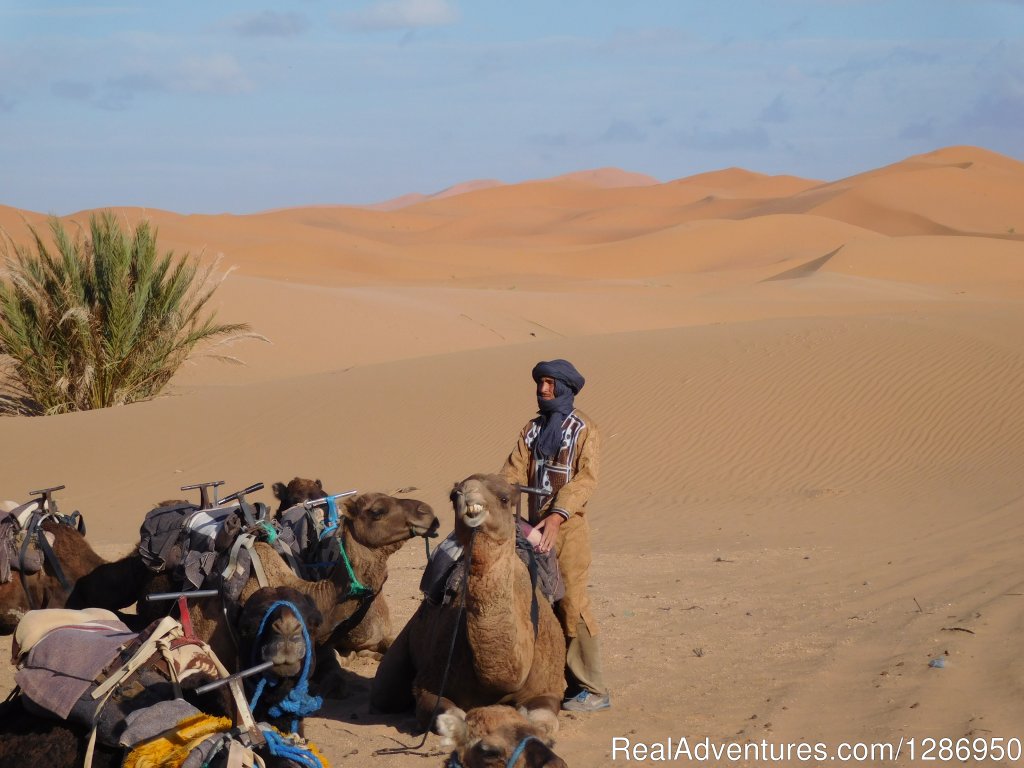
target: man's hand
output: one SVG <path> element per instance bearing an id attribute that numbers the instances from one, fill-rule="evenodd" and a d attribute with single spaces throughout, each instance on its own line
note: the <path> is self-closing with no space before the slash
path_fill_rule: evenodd
<path id="1" fill-rule="evenodd" d="M 541 520 L 534 529 L 542 532 L 542 537 L 540 542 L 537 546 L 538 551 L 542 553 L 547 553 L 555 546 L 560 526 L 564 522 L 564 518 L 559 514 L 555 513 L 551 513 Z"/>

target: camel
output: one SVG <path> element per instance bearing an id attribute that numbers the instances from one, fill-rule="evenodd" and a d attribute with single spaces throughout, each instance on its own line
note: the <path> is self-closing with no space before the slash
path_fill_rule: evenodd
<path id="1" fill-rule="evenodd" d="M 394 638 L 389 609 L 381 591 L 388 576 L 387 559 L 412 537 L 432 535 L 440 524 L 429 505 L 414 499 L 401 499 L 379 493 L 367 493 L 345 499 L 337 506 L 343 521 L 338 541 L 350 562 L 354 576 L 366 589 L 366 595 L 354 595 L 348 571 L 341 563 L 328 579 L 307 582 L 295 575 L 286 561 L 271 545 L 261 541 L 254 544 L 270 586 L 289 586 L 309 596 L 325 620 L 314 640 L 323 651 L 319 658 L 321 675 L 334 685 L 340 674 L 333 652 L 369 651 L 382 654 Z M 98 606 L 112 610 L 122 609 L 149 592 L 178 590 L 166 573 L 155 575 L 149 572 L 136 551 L 120 560 L 100 566 L 79 581 L 71 601 L 74 607 Z M 209 643 L 221 659 L 237 668 L 236 650 L 228 619 L 219 598 L 196 600 L 190 607 L 197 636 Z M 243 603 L 260 585 L 252 573 L 240 591 L 239 603 Z M 154 608 L 139 599 L 139 615 L 154 619 Z M 134 595 L 126 595 L 125 582 L 135 585 Z"/>
<path id="2" fill-rule="evenodd" d="M 347 652 L 366 650 L 382 653 L 391 645 L 393 634 L 390 612 L 381 591 L 388 577 L 387 560 L 412 537 L 432 535 L 440 525 L 430 505 L 414 499 L 400 499 L 380 493 L 365 493 L 345 500 L 339 506 L 343 527 L 337 539 L 351 564 L 353 575 L 366 589 L 365 595 L 357 595 L 347 569 L 341 565 L 335 567 L 331 577 L 317 581 L 306 581 L 296 576 L 282 556 L 268 542 L 255 542 L 254 549 L 261 561 L 269 585 L 291 587 L 309 596 L 324 618 L 324 622 L 315 640 L 319 646 L 332 650 L 332 654 L 318 658 L 334 672 L 333 650 Z M 218 600 L 198 600 L 192 615 L 197 635 L 209 642 L 216 652 L 231 656 L 232 643 L 229 628 Z M 259 587 L 256 576 L 252 573 L 240 592 L 242 602 Z"/>
<path id="3" fill-rule="evenodd" d="M 142 743 L 177 723 L 189 725 L 174 738 L 185 739 L 185 731 L 197 735 L 225 730 L 234 716 L 236 705 L 224 687 L 200 694 L 199 687 L 226 674 L 207 646 L 182 638 L 170 643 L 178 653 L 173 657 L 177 675 L 171 676 L 163 651 L 154 646 L 140 666 L 115 686 L 97 719 L 97 747 L 93 766 L 121 766 L 128 751 L 123 745 Z M 59 719 L 35 702 L 30 704 L 24 691 L 0 705 L 0 768 L 33 764 L 41 760 L 50 768 L 82 766 L 89 735 L 90 709 L 79 710 L 91 698 L 89 688 L 72 710 L 68 719 Z M 292 590 L 267 588 L 257 591 L 243 607 L 240 624 L 243 628 L 264 626 L 262 632 L 245 633 L 252 658 L 258 661 L 274 661 L 274 666 L 262 674 L 270 677 L 275 690 L 293 690 L 308 670 L 302 661 L 311 655 L 301 635 L 296 643 L 295 631 L 301 621 L 314 628 L 320 616 L 306 598 Z M 256 720 L 278 727 L 270 698 L 258 703 L 252 713 Z M 95 609 L 66 618 L 74 624 L 84 621 L 106 623 L 114 618 L 113 614 Z M 270 766 L 300 766 L 290 761 L 272 758 L 266 745 L 258 750 Z M 148 634 L 143 633 L 119 659 L 126 661 Z M 176 699 L 172 677 L 177 677 L 184 699 Z M 61 636 L 55 643 L 76 642 L 73 627 L 66 638 Z M 44 621 L 55 611 L 38 611 L 33 614 Z M 123 626 L 112 642 L 124 643 Z M 212 718 L 229 718 L 215 729 Z M 107 624 L 118 633 L 116 621 Z M 30 689 L 37 689 L 46 683 L 35 683 Z M 286 697 L 278 696 L 274 701 L 279 703 Z M 106 670 L 96 682 L 106 678 Z M 298 616 L 289 606 L 297 607 Z M 282 610 L 281 601 L 289 605 Z M 249 707 L 243 699 L 240 706 Z"/>
<path id="4" fill-rule="evenodd" d="M 258 722 L 266 722 L 284 732 L 302 733 L 302 718 L 319 708 L 322 702 L 307 695 L 308 684 L 315 667 L 315 650 L 311 642 L 320 630 L 323 618 L 309 597 L 289 587 L 267 587 L 256 591 L 245 603 L 237 624 L 239 658 L 243 665 L 250 666 L 269 661 L 273 663 L 273 667 L 258 677 L 245 678 L 248 701 Z"/>
<path id="5" fill-rule="evenodd" d="M 533 719 L 547 722 L 553 735 L 557 730 L 557 716 L 564 691 L 565 643 L 562 630 L 549 603 L 532 583 L 527 567 L 515 552 L 515 509 L 519 491 L 499 476 L 477 474 L 455 485 L 451 497 L 455 512 L 455 535 L 472 559 L 462 592 L 449 604 L 437 604 L 425 598 L 381 660 L 371 690 L 371 707 L 382 712 L 398 712 L 414 706 L 421 727 L 431 727 L 431 713 L 503 703 L 525 707 Z M 455 638 L 450 670 L 444 670 L 454 632 Z M 531 612 L 537 610 L 537 626 L 532 625 Z"/>
<path id="6" fill-rule="evenodd" d="M 38 572 L 25 575 L 25 586 L 18 574 L 12 572 L 10 581 L 0 584 L 0 635 L 12 635 L 22 617 L 32 608 L 64 608 L 71 592 L 64 589 L 51 563 L 44 559 L 43 566 Z M 49 518 L 42 523 L 43 530 L 53 536 L 52 546 L 71 591 L 79 579 L 92 571 L 104 561 L 90 546 L 83 535 L 73 527 Z M 31 606 L 26 591 L 26 586 L 32 597 Z"/>
<path id="7" fill-rule="evenodd" d="M 272 487 L 275 498 L 279 500 L 279 506 L 274 515 L 279 516 L 284 511 L 304 502 L 323 498 L 328 495 L 319 479 L 312 480 L 296 477 L 288 483 L 275 482 Z"/>
<path id="8" fill-rule="evenodd" d="M 566 762 L 551 750 L 553 741 L 548 722 L 532 720 L 526 713 L 505 705 L 494 705 L 473 709 L 466 713 L 454 709 L 439 716 L 437 723 L 443 749 L 452 749 L 453 753 L 445 763 L 446 768 L 486 768 L 499 765 L 508 768 L 567 768 Z"/>

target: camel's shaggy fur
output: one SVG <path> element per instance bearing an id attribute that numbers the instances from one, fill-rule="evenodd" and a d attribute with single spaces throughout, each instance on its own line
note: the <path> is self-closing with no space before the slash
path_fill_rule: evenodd
<path id="1" fill-rule="evenodd" d="M 277 482 L 273 484 L 272 489 L 275 497 L 279 502 L 279 506 L 275 513 L 277 515 L 284 511 L 304 502 L 323 498 L 328 495 L 319 479 L 312 480 L 304 478 L 296 477 L 287 483 Z"/>
<path id="2" fill-rule="evenodd" d="M 104 561 L 91 547 L 79 531 L 67 525 L 61 524 L 52 519 L 47 519 L 42 524 L 43 530 L 54 535 L 53 550 L 61 566 L 69 586 L 73 590 L 78 580 L 92 571 Z M 62 608 L 68 604 L 70 590 L 65 592 L 50 563 L 44 560 L 44 566 L 39 572 L 26 575 L 27 586 L 32 595 L 35 608 Z M 13 633 L 19 621 L 30 608 L 28 599 L 18 573 L 12 573 L 11 581 L 0 585 L 0 635 L 9 635 Z"/>
<path id="3" fill-rule="evenodd" d="M 439 705 L 441 712 L 455 707 L 465 709 L 493 704 L 511 704 L 543 712 L 557 729 L 557 715 L 564 690 L 565 642 L 559 623 L 546 599 L 536 591 L 539 616 L 536 638 L 531 620 L 531 603 L 534 595 L 528 570 L 515 552 L 515 510 L 518 491 L 497 475 L 474 475 L 457 484 L 451 494 L 456 517 L 455 532 L 460 543 L 469 550 L 472 531 L 472 562 L 466 580 L 465 614 L 460 620 L 461 595 L 449 605 L 437 605 L 425 599 L 382 659 L 372 687 L 370 704 L 379 711 L 398 712 L 414 704 L 420 724 L 427 728 L 438 701 L 453 631 L 457 633 L 455 651 Z"/>
<path id="4" fill-rule="evenodd" d="M 494 766 L 507 766 L 518 745 L 527 739 L 520 756 L 509 768 L 567 768 L 566 762 L 552 751 L 553 735 L 550 720 L 546 718 L 534 719 L 524 712 L 505 705 L 494 705 L 473 709 L 464 714 L 461 710 L 452 710 L 439 716 L 437 724 L 442 748 L 451 748 L 463 768 L 490 768 Z"/>
<path id="5" fill-rule="evenodd" d="M 0 768 L 24 768 L 28 766 L 39 766 L 47 768 L 79 768 L 83 765 L 89 735 L 86 727 L 54 719 L 44 718 L 26 711 L 20 698 L 16 698 L 11 701 L 0 703 Z M 92 768 L 121 768 L 125 755 L 125 750 L 112 748 L 97 743 L 92 760 Z M 264 749 L 259 751 L 266 768 L 305 768 L 298 763 L 282 758 L 269 756 Z"/>

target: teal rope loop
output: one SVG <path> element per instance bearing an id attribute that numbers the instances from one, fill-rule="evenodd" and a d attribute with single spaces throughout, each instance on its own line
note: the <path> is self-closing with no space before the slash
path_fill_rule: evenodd
<path id="1" fill-rule="evenodd" d="M 362 584 L 356 576 L 344 546 L 341 534 L 334 538 L 337 542 L 340 554 L 350 582 L 347 598 L 364 598 L 374 595 L 373 589 Z"/>
<path id="2" fill-rule="evenodd" d="M 259 521 L 255 527 L 262 529 L 262 530 L 267 542 L 273 545 L 278 537 L 278 532 L 274 526 L 269 521 Z"/>

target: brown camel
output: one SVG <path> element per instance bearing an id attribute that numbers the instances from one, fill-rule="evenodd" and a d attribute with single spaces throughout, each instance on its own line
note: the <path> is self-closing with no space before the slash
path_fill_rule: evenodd
<path id="1" fill-rule="evenodd" d="M 19 621 L 30 608 L 65 608 L 70 593 L 79 579 L 93 570 L 105 561 L 91 547 L 81 533 L 72 527 L 48 517 L 42 524 L 42 530 L 53 535 L 52 547 L 70 589 L 65 590 L 52 564 L 44 558 L 42 568 L 36 573 L 26 574 L 24 586 L 19 573 L 12 572 L 10 581 L 0 584 L 0 635 L 9 635 L 13 633 Z M 26 587 L 32 598 L 31 607 Z"/>
<path id="2" fill-rule="evenodd" d="M 279 516 L 281 512 L 304 502 L 323 498 L 328 495 L 319 479 L 311 480 L 305 478 L 295 477 L 286 484 L 279 482 L 273 484 L 272 489 L 275 497 L 279 502 L 279 506 L 274 515 Z"/>
<path id="3" fill-rule="evenodd" d="M 289 587 L 267 587 L 256 591 L 245 603 L 237 624 L 240 662 L 246 667 L 269 661 L 275 665 L 261 675 L 247 677 L 245 681 L 247 697 L 257 721 L 266 722 L 284 732 L 302 733 L 302 717 L 319 708 L 320 702 L 312 700 L 306 693 L 309 681 L 315 669 L 315 651 L 311 641 L 320 631 L 322 616 L 309 597 Z"/>
<path id="4" fill-rule="evenodd" d="M 351 564 L 353 574 L 366 593 L 354 595 L 353 584 L 343 563 L 338 565 L 329 579 L 308 582 L 299 578 L 272 545 L 258 541 L 254 546 L 270 586 L 289 586 L 310 597 L 324 620 L 314 639 L 318 648 L 319 680 L 323 691 L 332 691 L 341 675 L 333 649 L 346 653 L 354 651 L 385 652 L 394 637 L 389 609 L 381 591 L 388 576 L 387 559 L 412 537 L 432 535 L 440 524 L 429 505 L 414 499 L 401 499 L 379 493 L 367 493 L 346 499 L 337 506 L 343 519 L 338 540 Z M 148 593 L 180 590 L 167 573 L 154 574 L 148 570 L 137 551 L 120 560 L 102 565 L 79 581 L 69 603 L 74 608 L 101 607 L 118 611 L 138 600 L 138 614 L 144 623 L 152 620 L 168 609 L 139 599 Z M 230 668 L 239 669 L 235 643 L 225 609 L 218 598 L 194 600 L 190 604 L 196 635 L 208 643 Z M 243 604 L 260 586 L 255 575 L 250 573 L 237 602 Z M 228 605 L 228 613 L 238 612 Z"/>
<path id="5" fill-rule="evenodd" d="M 528 569 L 515 552 L 515 513 L 518 490 L 496 475 L 473 475 L 455 486 L 451 496 L 455 512 L 455 535 L 472 559 L 464 590 L 449 604 L 439 605 L 425 599 L 386 653 L 376 673 L 371 692 L 371 705 L 379 711 L 396 712 L 414 705 L 421 726 L 429 728 L 434 710 L 467 709 L 493 704 L 512 704 L 525 707 L 534 719 L 547 719 L 553 735 L 557 730 L 557 716 L 564 691 L 565 643 L 561 628 L 546 598 L 532 584 Z M 454 631 L 455 643 L 450 671 L 444 669 Z M 530 616 L 535 607 L 539 618 L 535 627 Z"/>
<path id="6" fill-rule="evenodd" d="M 505 705 L 494 705 L 473 709 L 466 713 L 454 709 L 439 716 L 437 724 L 442 748 L 451 748 L 454 752 L 445 765 L 466 768 L 488 768 L 492 766 L 502 766 L 506 768 L 567 768 L 566 762 L 552 751 L 553 735 L 550 730 L 550 723 L 543 718 L 539 721 L 532 719 L 525 713 Z M 515 761 L 510 761 L 518 751 Z"/>
<path id="7" fill-rule="evenodd" d="M 436 531 L 439 523 L 430 505 L 414 499 L 400 499 L 380 493 L 366 493 L 345 499 L 339 506 L 343 526 L 337 541 L 346 554 L 358 583 L 365 587 L 365 595 L 358 595 L 344 563 L 336 566 L 330 578 L 314 581 L 306 581 L 296 576 L 287 563 L 269 543 L 257 542 L 254 548 L 260 559 L 270 586 L 289 586 L 309 596 L 325 619 L 316 643 L 344 652 L 364 650 L 384 652 L 391 643 L 393 635 L 389 609 L 381 591 L 388 577 L 387 560 L 412 537 L 429 535 Z M 193 615 L 197 635 L 209 642 L 215 651 L 231 659 L 233 645 L 223 611 L 217 599 L 197 600 Z M 255 576 L 250 573 L 248 581 L 241 591 L 242 602 L 260 587 Z M 320 661 L 330 663 L 330 658 L 321 657 Z"/>

